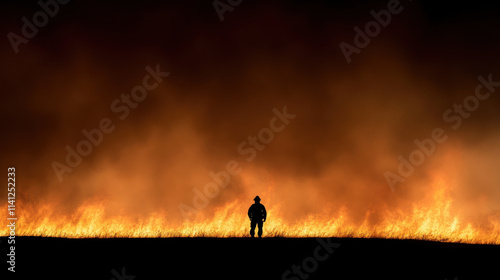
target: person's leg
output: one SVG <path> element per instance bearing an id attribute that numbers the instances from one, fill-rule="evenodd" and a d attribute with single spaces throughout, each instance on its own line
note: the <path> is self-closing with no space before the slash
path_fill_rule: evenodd
<path id="1" fill-rule="evenodd" d="M 250 228 L 250 233 L 251 237 L 254 237 L 255 233 L 256 222 L 252 221 L 251 222 Z"/>
<path id="2" fill-rule="evenodd" d="M 258 236 L 261 237 L 263 232 L 263 223 L 264 222 L 260 221 L 258 223 Z"/>

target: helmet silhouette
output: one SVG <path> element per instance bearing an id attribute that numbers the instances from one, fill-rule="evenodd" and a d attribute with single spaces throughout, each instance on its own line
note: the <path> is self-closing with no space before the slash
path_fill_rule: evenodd
<path id="1" fill-rule="evenodd" d="M 259 196 L 257 196 L 252 200 L 256 201 L 260 201 L 261 200 Z"/>

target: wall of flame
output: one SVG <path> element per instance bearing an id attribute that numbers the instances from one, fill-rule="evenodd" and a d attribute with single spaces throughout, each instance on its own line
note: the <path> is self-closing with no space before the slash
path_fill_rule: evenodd
<path id="1" fill-rule="evenodd" d="M 270 212 L 264 236 L 338 236 L 422 239 L 474 243 L 500 243 L 500 172 L 499 98 L 496 91 L 455 131 L 443 120 L 442 113 L 474 92 L 478 75 L 491 75 L 500 81 L 498 50 L 500 46 L 498 17 L 492 9 L 457 9 L 435 16 L 436 5 L 411 3 L 348 65 L 338 46 L 341 41 L 353 42 L 354 28 L 372 20 L 369 10 L 383 8 L 385 3 L 372 2 L 361 5 L 322 3 L 246 3 L 239 6 L 221 23 L 210 5 L 197 1 L 190 5 L 141 3 L 117 5 L 90 3 L 70 3 L 15 56 L 9 44 L 0 45 L 0 57 L 5 66 L 0 71 L 5 101 L 1 103 L 1 167 L 16 166 L 18 235 L 81 237 L 247 236 L 249 223 L 245 213 L 257 194 Z M 383 175 L 385 171 L 397 172 L 398 155 L 406 156 L 416 148 L 414 140 L 428 138 L 435 127 L 443 128 L 449 138 L 392 193 Z M 84 138 L 81 131 L 97 128 L 101 118 L 110 118 L 117 127 L 70 173 L 65 173 L 63 182 L 58 181 L 50 164 L 55 161 L 64 163 L 67 145 L 74 147 Z M 122 121 L 110 109 L 110 103 L 142 82 L 145 66 L 158 64 L 172 74 Z M 186 220 L 178 209 L 180 204 L 192 204 L 194 187 L 199 189 L 212 180 L 208 173 L 223 170 L 230 159 L 239 162 L 242 170 L 208 205 Z M 239 144 L 269 124 L 273 109 L 285 106 L 297 117 L 249 163 L 237 150 Z M 9 4 L 1 34 L 20 31 L 20 17 L 31 14 L 35 7 Z M 0 220 L 6 220 L 7 203 L 0 210 Z M 5 192 L 0 193 L 0 205 L 8 199 Z M 9 235 L 6 227 L 0 229 L 0 235 Z"/>

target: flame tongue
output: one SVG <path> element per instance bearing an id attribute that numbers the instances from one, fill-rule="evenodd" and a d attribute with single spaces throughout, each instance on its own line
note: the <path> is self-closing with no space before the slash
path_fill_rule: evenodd
<path id="1" fill-rule="evenodd" d="M 349 214 L 349 209 L 345 206 L 333 212 L 325 208 L 324 213 L 311 214 L 295 222 L 287 222 L 279 205 L 275 206 L 268 205 L 268 219 L 264 226 L 264 236 L 303 237 L 341 237 L 415 239 L 455 242 L 500 244 L 500 224 L 497 216 L 487 217 L 487 225 L 474 223 L 463 218 L 452 215 L 450 209 L 452 201 L 447 195 L 444 186 L 433 193 L 432 202 L 426 206 L 415 206 L 409 211 L 385 211 L 376 222 L 370 220 L 375 211 L 368 211 L 362 221 L 355 221 Z M 139 237 L 247 237 L 249 224 L 246 214 L 246 205 L 235 201 L 216 210 L 211 218 L 200 216 L 181 223 L 174 223 L 169 221 L 168 213 L 158 211 L 144 218 L 132 218 L 125 216 L 105 216 L 104 202 L 87 202 L 69 216 L 55 214 L 53 206 L 46 204 L 34 209 L 25 208 L 18 220 L 17 236 L 38 236 L 80 238 Z M 5 236 L 9 234 L 8 229 L 4 227 L 0 233 Z M 20 203 L 20 210 L 25 206 Z M 1 219 L 7 219 L 5 215 Z"/>

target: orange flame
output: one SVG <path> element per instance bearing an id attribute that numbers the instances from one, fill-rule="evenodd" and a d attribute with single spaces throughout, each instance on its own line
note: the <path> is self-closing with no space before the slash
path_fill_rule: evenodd
<path id="1" fill-rule="evenodd" d="M 280 204 L 268 208 L 268 221 L 264 225 L 264 237 L 345 237 L 368 238 L 417 239 L 437 241 L 489 244 L 500 244 L 500 217 L 493 215 L 487 218 L 487 225 L 475 223 L 451 214 L 450 208 L 452 201 L 447 195 L 446 188 L 442 185 L 434 192 L 427 206 L 413 206 L 410 212 L 401 210 L 384 212 L 381 220 L 374 224 L 370 223 L 371 211 L 366 212 L 363 222 L 355 222 L 349 215 L 349 208 L 343 207 L 334 214 L 326 208 L 322 214 L 312 214 L 294 223 L 288 223 L 283 219 Z M 21 236 L 63 237 L 74 238 L 149 237 L 248 237 L 249 221 L 246 215 L 246 207 L 238 201 L 234 201 L 216 210 L 215 215 L 208 219 L 201 214 L 195 218 L 177 225 L 169 222 L 168 213 L 156 212 L 144 219 L 132 219 L 126 216 L 107 217 L 104 208 L 104 202 L 87 202 L 69 216 L 54 214 L 54 208 L 47 204 L 35 209 L 24 208 L 23 204 L 19 204 L 22 215 L 18 217 L 16 235 Z M 8 228 L 4 227 L 0 232 L 3 237 L 9 235 Z M 0 218 L 6 220 L 5 212 Z"/>

